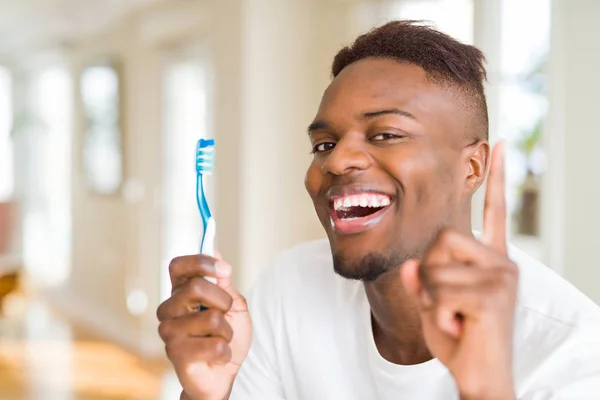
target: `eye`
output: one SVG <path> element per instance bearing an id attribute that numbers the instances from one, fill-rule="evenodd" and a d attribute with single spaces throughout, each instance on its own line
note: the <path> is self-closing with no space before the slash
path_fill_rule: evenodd
<path id="1" fill-rule="evenodd" d="M 401 136 L 394 134 L 387 133 L 384 133 L 375 135 L 370 139 L 373 141 L 385 141 L 390 140 L 399 139 L 402 137 Z"/>
<path id="2" fill-rule="evenodd" d="M 335 147 L 335 143 L 331 142 L 324 142 L 315 145 L 312 150 L 312 153 L 320 153 L 325 152 L 331 150 Z"/>

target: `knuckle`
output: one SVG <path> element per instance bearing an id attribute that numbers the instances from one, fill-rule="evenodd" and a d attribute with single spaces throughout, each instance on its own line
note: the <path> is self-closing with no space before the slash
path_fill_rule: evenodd
<path id="1" fill-rule="evenodd" d="M 449 270 L 452 266 L 444 264 L 432 264 L 424 267 L 420 272 L 420 276 L 424 284 L 429 288 L 433 290 L 442 289 L 444 288 L 447 281 L 452 278 L 454 270 Z"/>
<path id="2" fill-rule="evenodd" d="M 210 331 L 213 332 L 217 330 L 221 327 L 223 319 L 223 314 L 217 310 L 213 309 L 206 310 L 207 314 L 207 324 Z"/>
<path id="3" fill-rule="evenodd" d="M 424 268 L 424 272 L 423 270 L 424 275 L 430 284 L 434 285 L 438 283 L 443 278 L 444 272 L 444 268 L 437 265 L 431 265 L 426 268 Z"/>
<path id="4" fill-rule="evenodd" d="M 498 269 L 497 273 L 498 275 L 498 279 L 500 286 L 504 287 L 508 286 L 512 286 L 516 283 L 518 276 L 518 268 L 511 266 Z"/>
<path id="5" fill-rule="evenodd" d="M 456 234 L 457 233 L 450 228 L 441 228 L 438 232 L 433 241 L 431 245 L 426 252 L 423 261 L 424 265 L 430 264 L 434 264 L 442 262 L 445 258 L 446 250 L 451 247 L 453 239 Z"/>
<path id="6" fill-rule="evenodd" d="M 171 330 L 170 325 L 166 322 L 161 322 L 158 327 L 158 331 L 159 335 L 164 342 L 167 342 L 171 336 Z"/>
<path id="7" fill-rule="evenodd" d="M 230 294 L 226 293 L 226 296 L 223 297 L 225 297 L 226 305 L 227 310 L 230 310 L 232 308 L 234 299 L 233 298 Z"/>
<path id="8" fill-rule="evenodd" d="M 167 301 L 161 303 L 157 309 L 156 314 L 158 320 L 161 321 L 165 320 L 167 316 L 167 308 L 168 306 Z"/>
<path id="9" fill-rule="evenodd" d="M 196 277 L 191 279 L 188 283 L 189 293 L 193 296 L 199 298 L 203 298 L 205 294 L 206 290 L 205 289 L 205 285 L 206 281 L 202 278 L 201 278 Z"/>
<path id="10" fill-rule="evenodd" d="M 228 356 L 229 352 L 229 344 L 226 340 L 222 338 L 219 338 L 215 340 L 214 349 L 213 349 L 215 357 L 220 359 Z"/>
<path id="11" fill-rule="evenodd" d="M 439 232 L 437 237 L 437 241 L 441 244 L 446 244 L 450 242 L 455 237 L 456 233 L 455 231 L 450 228 L 442 228 Z"/>
<path id="12" fill-rule="evenodd" d="M 176 257 L 172 259 L 169 264 L 169 272 L 173 275 L 175 275 L 179 269 L 182 261 L 183 257 Z"/>

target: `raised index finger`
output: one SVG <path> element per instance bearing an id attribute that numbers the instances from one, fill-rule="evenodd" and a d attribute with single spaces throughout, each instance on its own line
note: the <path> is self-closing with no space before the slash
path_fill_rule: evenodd
<path id="1" fill-rule="evenodd" d="M 505 143 L 500 141 L 494 148 L 492 152 L 491 166 L 488 178 L 484 207 L 484 213 L 483 224 L 484 224 L 482 241 L 488 245 L 503 253 L 507 252 L 506 237 L 506 211 L 505 188 L 505 170 L 504 165 Z"/>

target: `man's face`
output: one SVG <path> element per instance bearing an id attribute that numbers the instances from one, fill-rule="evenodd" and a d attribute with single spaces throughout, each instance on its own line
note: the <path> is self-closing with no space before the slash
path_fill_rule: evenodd
<path id="1" fill-rule="evenodd" d="M 408 257 L 419 256 L 442 226 L 452 225 L 464 203 L 466 174 L 464 164 L 461 160 L 461 139 L 466 128 L 465 115 L 457 98 L 451 91 L 429 81 L 424 71 L 416 65 L 381 59 L 365 59 L 348 66 L 333 81 L 324 94 L 320 107 L 309 132 L 315 155 L 307 172 L 305 183 L 319 218 L 327 233 L 333 254 L 335 270 L 342 276 L 369 281 L 398 266 Z"/>

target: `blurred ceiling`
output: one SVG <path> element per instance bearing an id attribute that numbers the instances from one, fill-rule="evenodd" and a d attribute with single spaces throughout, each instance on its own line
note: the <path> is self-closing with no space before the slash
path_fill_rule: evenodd
<path id="1" fill-rule="evenodd" d="M 50 44 L 61 43 L 67 43 L 78 36 L 90 33 L 100 29 L 137 8 L 152 3 L 159 3 L 167 0 L 0 0 L 0 57 L 14 57 L 25 52 Z"/>

